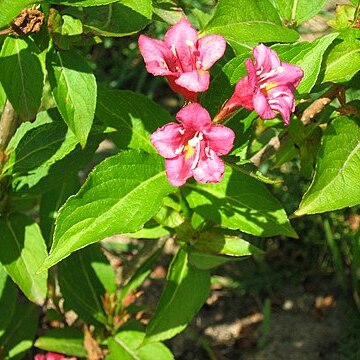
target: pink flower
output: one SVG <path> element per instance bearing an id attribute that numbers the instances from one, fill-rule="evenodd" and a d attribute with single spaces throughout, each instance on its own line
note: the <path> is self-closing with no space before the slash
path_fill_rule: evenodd
<path id="1" fill-rule="evenodd" d="M 184 185 L 187 179 L 193 176 L 199 183 L 211 183 L 220 182 L 222 178 L 224 170 L 224 164 L 218 155 L 225 155 L 231 150 L 235 136 L 234 132 L 230 129 L 222 125 L 213 125 L 209 113 L 199 103 L 192 103 L 181 109 L 177 114 L 176 118 L 181 123 L 170 123 L 157 130 L 151 137 L 151 142 L 160 154 L 166 159 L 165 164 L 167 176 L 170 183 L 175 186 L 180 186 Z"/>
<path id="2" fill-rule="evenodd" d="M 65 359 L 72 360 L 76 360 L 76 358 L 74 357 L 69 358 L 65 357 L 65 355 L 57 353 L 52 352 L 48 352 L 45 354 L 36 354 L 34 360 L 67 360 Z"/>
<path id="3" fill-rule="evenodd" d="M 231 114 L 236 109 L 241 106 L 249 110 L 255 110 L 262 119 L 270 119 L 276 117 L 278 111 L 284 120 L 285 125 L 289 124 L 291 114 L 295 109 L 294 91 L 304 75 L 301 68 L 285 62 L 281 62 L 276 52 L 261 43 L 253 49 L 254 62 L 250 57 L 245 63 L 248 74 L 237 82 L 234 93 L 230 99 L 216 117 L 217 122 Z"/>
<path id="4" fill-rule="evenodd" d="M 139 47 L 146 64 L 147 71 L 156 76 L 161 75 L 166 77 L 171 88 L 175 91 L 183 95 L 187 100 L 196 101 L 198 92 L 202 92 L 207 90 L 209 86 L 210 76 L 208 71 L 215 62 L 224 55 L 226 44 L 225 40 L 219 35 L 209 35 L 198 39 L 198 35 L 196 30 L 187 19 L 183 18 L 166 32 L 164 41 L 153 39 L 144 35 L 140 35 L 139 40 Z"/>

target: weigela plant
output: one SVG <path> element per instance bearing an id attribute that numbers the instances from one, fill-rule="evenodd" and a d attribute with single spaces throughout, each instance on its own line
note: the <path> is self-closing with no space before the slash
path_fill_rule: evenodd
<path id="1" fill-rule="evenodd" d="M 184 185 L 187 179 L 193 176 L 195 180 L 201 183 L 212 183 L 221 181 L 224 170 L 224 163 L 219 156 L 228 154 L 232 148 L 235 135 L 233 131 L 225 126 L 212 124 L 209 113 L 199 103 L 194 103 L 186 106 L 179 111 L 176 116 L 179 123 L 170 123 L 157 130 L 151 137 L 151 142 L 157 150 L 166 160 L 165 164 L 167 176 L 170 183 L 175 186 L 180 186 Z"/>
<path id="2" fill-rule="evenodd" d="M 360 158 L 359 4 L 339 6 L 325 33 L 309 43 L 305 38 L 306 23 L 321 10 L 326 1 L 260 0 L 175 1 L 141 0 L 132 1 L 100 0 L 0 1 L 0 358 L 48 360 L 75 359 L 140 359 L 173 360 L 174 356 L 163 342 L 182 332 L 208 299 L 218 265 L 255 255 L 259 269 L 271 269 L 271 259 L 265 252 L 289 238 L 311 239 L 314 233 L 298 219 L 298 235 L 291 222 L 291 218 L 316 214 L 316 233 L 321 233 L 321 219 L 324 219 L 322 239 L 326 238 L 332 251 L 325 255 L 327 246 L 314 245 L 321 251 L 321 259 L 334 255 L 338 277 L 345 289 L 350 272 L 352 289 L 346 289 L 359 302 L 359 262 L 358 221 Z M 348 218 L 347 232 L 339 247 L 332 234 L 342 221 L 325 213 L 347 208 L 341 217 Z M 154 288 L 146 282 L 160 278 L 164 285 L 157 307 L 146 297 Z M 226 268 L 237 284 L 251 267 L 243 261 Z M 212 345 L 199 341 L 213 358 Z M 165 245 L 167 254 L 155 271 Z M 168 100 L 171 91 L 180 96 Z M 253 271 L 249 276 L 256 277 L 262 272 Z M 346 262 L 340 258 L 344 247 Z"/>
<path id="3" fill-rule="evenodd" d="M 196 30 L 187 19 L 183 18 L 166 32 L 164 41 L 153 39 L 144 35 L 139 36 L 139 47 L 146 64 L 147 71 L 157 76 L 158 75 L 166 76 L 170 86 L 174 91 L 184 96 L 186 100 L 192 101 L 196 101 L 198 93 L 206 91 L 209 86 L 210 76 L 209 71 L 213 64 L 223 56 L 226 47 L 226 43 L 223 37 L 219 35 L 210 35 L 199 38 Z"/>
<path id="4" fill-rule="evenodd" d="M 279 112 L 281 115 L 285 125 L 289 125 L 291 113 L 295 111 L 295 103 L 294 92 L 303 77 L 303 72 L 301 68 L 285 62 L 281 62 L 276 52 L 265 45 L 261 44 L 253 48 L 254 61 L 250 57 L 245 63 L 248 74 L 244 77 L 240 79 L 236 85 L 234 93 L 230 99 L 225 105 L 217 117 L 217 122 L 222 120 L 240 107 L 244 107 L 248 110 L 255 110 L 262 119 L 271 119 L 276 117 Z"/>

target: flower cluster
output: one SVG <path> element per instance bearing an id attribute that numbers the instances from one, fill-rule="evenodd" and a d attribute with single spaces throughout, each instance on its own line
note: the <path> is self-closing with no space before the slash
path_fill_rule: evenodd
<path id="1" fill-rule="evenodd" d="M 139 47 L 146 64 L 147 71 L 156 76 L 165 76 L 172 90 L 184 96 L 188 104 L 176 114 L 177 121 L 167 124 L 152 134 L 151 141 L 158 153 L 164 157 L 167 176 L 170 183 L 175 186 L 184 185 L 188 178 L 194 177 L 196 181 L 203 183 L 213 183 L 221 181 L 224 171 L 224 163 L 219 156 L 228 154 L 233 146 L 235 135 L 231 129 L 217 123 L 229 117 L 240 107 L 250 110 L 255 110 L 261 119 L 270 119 L 276 117 L 278 112 L 282 117 L 286 126 L 289 124 L 291 114 L 295 109 L 294 91 L 304 75 L 301 68 L 281 61 L 275 51 L 261 44 L 253 49 L 254 60 L 250 58 L 245 61 L 247 75 L 239 80 L 232 95 L 212 121 L 208 112 L 198 102 L 198 93 L 206 91 L 210 83 L 209 71 L 213 64 L 223 56 L 226 48 L 226 41 L 219 35 L 209 35 L 199 38 L 196 30 L 187 19 L 183 18 L 166 32 L 164 41 L 150 38 L 142 34 L 139 38 Z"/>

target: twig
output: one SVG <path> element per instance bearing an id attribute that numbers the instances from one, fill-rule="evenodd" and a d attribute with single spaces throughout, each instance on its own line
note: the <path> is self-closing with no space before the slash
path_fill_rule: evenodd
<path id="1" fill-rule="evenodd" d="M 311 124 L 313 118 L 319 113 L 330 103 L 336 98 L 338 97 L 342 105 L 345 101 L 344 99 L 344 95 L 346 87 L 342 85 L 336 85 L 332 87 L 319 98 L 309 105 L 299 117 L 302 122 L 305 126 Z M 270 139 L 267 145 L 266 145 L 251 157 L 250 160 L 252 162 L 258 167 L 267 160 L 276 152 L 287 142 L 288 138 L 288 131 L 286 130 L 280 134 Z"/>
<path id="2" fill-rule="evenodd" d="M 7 100 L 4 106 L 3 112 L 0 121 L 0 167 L 2 162 L 6 161 L 6 157 L 4 152 L 10 140 L 14 134 L 19 124 L 19 120 L 17 115 L 14 109 L 9 100 Z"/>
<path id="3" fill-rule="evenodd" d="M 342 85 L 336 85 L 328 90 L 325 94 L 318 99 L 316 100 L 307 108 L 305 110 L 300 118 L 304 125 L 306 125 L 310 124 L 315 115 L 319 113 L 330 103 L 337 97 L 341 97 L 342 98 L 346 88 Z"/>

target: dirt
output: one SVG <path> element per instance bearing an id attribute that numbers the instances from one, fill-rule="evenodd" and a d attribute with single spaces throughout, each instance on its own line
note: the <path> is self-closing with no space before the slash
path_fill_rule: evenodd
<path id="1" fill-rule="evenodd" d="M 265 319 L 258 299 L 233 293 L 222 293 L 214 289 L 207 303 L 192 323 L 189 329 L 172 340 L 168 344 L 174 353 L 176 359 L 183 360 L 203 360 L 207 359 L 216 360 L 314 360 L 318 359 L 333 360 L 339 360 L 341 356 L 339 348 L 339 341 L 343 338 L 346 325 L 348 307 L 341 292 L 336 286 L 334 279 L 322 279 L 322 284 L 309 290 L 302 285 L 291 285 L 280 292 L 271 296 L 271 313 Z"/>

